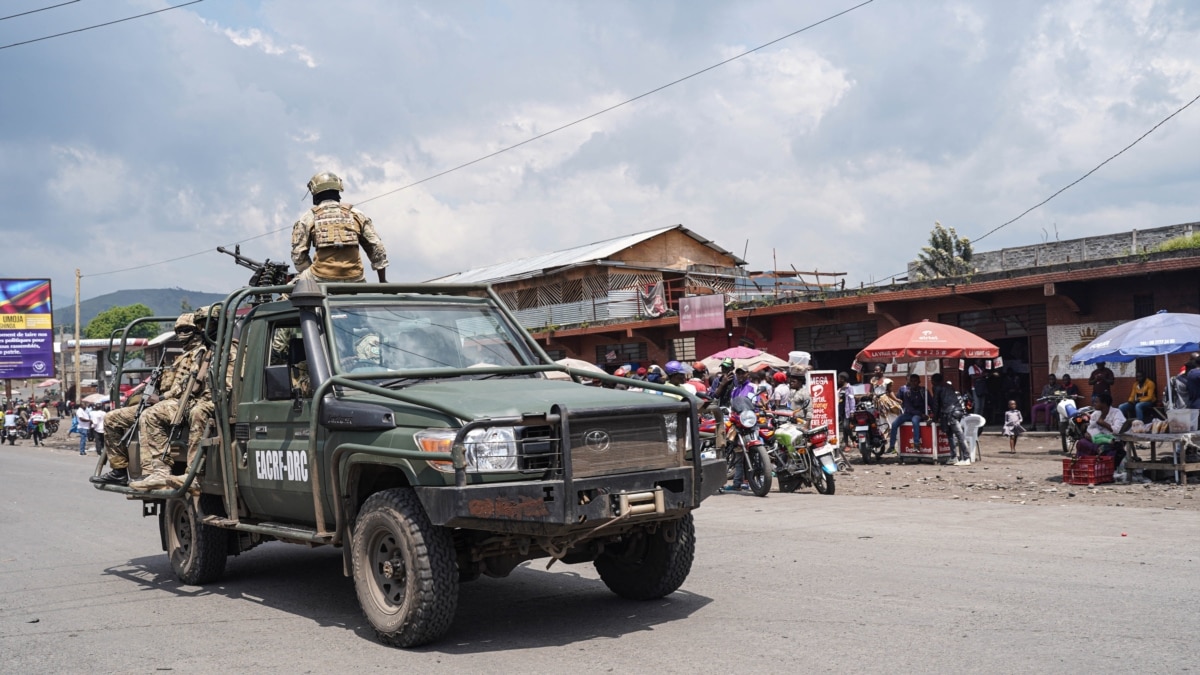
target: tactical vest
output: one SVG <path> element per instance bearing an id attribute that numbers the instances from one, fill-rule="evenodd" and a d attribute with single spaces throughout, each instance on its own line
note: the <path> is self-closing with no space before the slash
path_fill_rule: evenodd
<path id="1" fill-rule="evenodd" d="M 312 207 L 311 211 L 314 219 L 313 240 L 316 249 L 337 248 L 344 246 L 358 246 L 358 225 L 351 213 L 351 205 L 343 205 L 337 202 L 328 201 Z"/>

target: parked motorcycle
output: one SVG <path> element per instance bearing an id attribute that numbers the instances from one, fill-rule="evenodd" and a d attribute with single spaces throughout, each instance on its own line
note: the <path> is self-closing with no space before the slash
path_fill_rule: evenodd
<path id="1" fill-rule="evenodd" d="M 1086 410 L 1090 420 L 1090 413 L 1094 410 L 1092 407 L 1076 408 L 1076 397 L 1068 396 L 1063 392 L 1056 405 L 1056 411 L 1058 416 L 1061 447 L 1063 454 L 1070 454 L 1074 449 L 1074 442 L 1083 436 L 1077 433 L 1073 438 L 1069 438 L 1069 433 L 1074 418 L 1078 413 Z M 1083 427 L 1085 432 L 1089 421 L 1085 419 Z M 1056 398 L 1060 392 L 1055 392 Z"/>
<path id="2" fill-rule="evenodd" d="M 775 429 L 776 444 L 771 457 L 781 492 L 794 492 L 797 488 L 812 486 L 821 494 L 832 495 L 835 491 L 835 474 L 838 469 L 833 447 L 827 444 L 828 430 L 825 425 L 808 430 L 797 424 L 785 423 Z"/>
<path id="3" fill-rule="evenodd" d="M 732 437 L 725 447 L 725 456 L 727 464 L 727 479 L 733 479 L 735 466 L 740 462 L 744 469 L 745 480 L 749 483 L 751 493 L 764 498 L 769 493 L 772 481 L 772 463 L 759 431 L 759 417 L 751 400 L 746 397 L 738 397 L 732 400 L 727 417 L 727 428 L 732 428 L 733 432 Z"/>
<path id="4" fill-rule="evenodd" d="M 884 430 L 885 425 L 881 424 L 883 415 L 877 410 L 876 397 L 864 397 L 857 405 L 853 417 L 855 440 L 864 464 L 872 464 L 872 459 L 879 460 L 888 447 L 888 437 Z"/>
<path id="5" fill-rule="evenodd" d="M 1063 451 L 1066 454 L 1074 454 L 1076 443 L 1086 435 L 1094 408 L 1088 406 L 1079 409 L 1065 418 L 1066 422 L 1061 424 L 1061 435 Z"/>

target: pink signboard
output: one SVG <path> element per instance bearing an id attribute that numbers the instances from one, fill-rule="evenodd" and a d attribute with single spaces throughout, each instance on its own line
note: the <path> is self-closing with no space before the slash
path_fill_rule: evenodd
<path id="1" fill-rule="evenodd" d="M 725 325 L 725 297 L 721 294 L 715 295 L 683 297 L 679 299 L 680 331 L 694 331 L 710 329 L 722 329 Z"/>

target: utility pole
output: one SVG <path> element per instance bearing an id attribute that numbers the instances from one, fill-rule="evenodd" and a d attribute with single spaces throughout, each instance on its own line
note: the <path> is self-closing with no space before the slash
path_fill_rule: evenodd
<path id="1" fill-rule="evenodd" d="M 81 393 L 81 370 L 80 341 L 81 337 L 80 332 L 80 284 L 81 274 L 78 268 L 75 271 L 75 314 L 74 337 L 74 368 L 75 392 L 75 401 L 77 402 L 82 398 Z"/>

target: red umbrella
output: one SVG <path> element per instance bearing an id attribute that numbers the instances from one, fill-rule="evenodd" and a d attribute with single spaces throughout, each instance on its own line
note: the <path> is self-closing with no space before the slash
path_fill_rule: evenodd
<path id="1" fill-rule="evenodd" d="M 924 320 L 918 323 L 899 327 L 880 337 L 859 352 L 856 358 L 861 362 L 895 361 L 902 362 L 923 361 L 944 358 L 979 358 L 990 359 L 999 357 L 999 350 L 997 346 L 965 330 L 954 326 Z"/>

